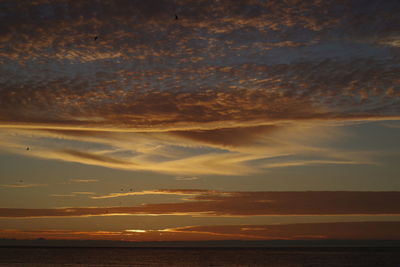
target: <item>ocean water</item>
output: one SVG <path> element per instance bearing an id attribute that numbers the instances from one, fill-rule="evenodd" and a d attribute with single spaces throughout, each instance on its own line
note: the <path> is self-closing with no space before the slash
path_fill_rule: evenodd
<path id="1" fill-rule="evenodd" d="M 187 266 L 191 267 L 202 266 L 258 266 L 281 267 L 295 267 L 299 266 L 314 267 L 367 267 L 371 266 L 386 267 L 400 267 L 400 248 L 31 248 L 13 248 L 1 247 L 0 252 L 0 266 L 119 266 Z"/>

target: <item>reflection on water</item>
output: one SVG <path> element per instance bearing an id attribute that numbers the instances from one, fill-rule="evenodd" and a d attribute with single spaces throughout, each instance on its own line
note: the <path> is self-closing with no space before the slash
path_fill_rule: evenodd
<path id="1" fill-rule="evenodd" d="M 188 266 L 192 267 L 199 266 L 259 266 L 282 267 L 310 266 L 339 267 L 350 267 L 387 266 L 393 267 L 400 266 L 400 248 L 0 248 L 0 266 Z"/>

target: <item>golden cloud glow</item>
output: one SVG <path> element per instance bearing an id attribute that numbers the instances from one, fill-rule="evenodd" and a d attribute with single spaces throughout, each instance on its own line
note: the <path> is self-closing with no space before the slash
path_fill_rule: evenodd
<path id="1" fill-rule="evenodd" d="M 146 230 L 134 229 L 128 229 L 130 230 L 125 230 L 125 232 L 130 232 L 139 233 L 143 233 L 148 232 Z"/>
<path id="2" fill-rule="evenodd" d="M 10 129 L 0 132 L 2 149 L 8 152 L 29 156 L 75 162 L 112 168 L 130 170 L 149 171 L 190 176 L 206 174 L 227 175 L 241 175 L 255 173 L 269 168 L 323 164 L 374 164 L 374 155 L 365 151 L 359 152 L 355 151 L 337 150 L 333 148 L 322 148 L 320 144 L 326 144 L 341 136 L 340 131 L 334 128 L 335 123 L 298 122 L 296 123 L 286 123 L 281 125 L 227 128 L 208 130 L 160 132 L 123 132 L 72 130 L 44 130 Z M 27 143 L 31 147 L 30 151 L 26 151 Z M 304 158 L 295 160 L 295 156 Z"/>
<path id="3" fill-rule="evenodd" d="M 174 228 L 155 230 L 144 230 L 138 229 L 118 231 L 62 231 L 58 230 L 36 231 L 4 230 L 0 230 L 0 235 L 4 238 L 31 239 L 39 238 L 54 239 L 106 240 L 114 240 L 135 241 L 139 242 L 148 241 L 194 241 L 217 240 L 302 240 L 306 239 L 313 240 L 330 240 L 334 239 L 345 240 L 398 240 L 400 237 L 398 232 L 399 222 L 339 222 L 335 223 L 315 223 L 293 224 L 269 225 L 227 225 L 193 226 Z"/>
<path id="4" fill-rule="evenodd" d="M 120 197 L 128 196 L 143 195 L 171 195 L 190 196 L 194 196 L 205 193 L 209 193 L 213 191 L 208 190 L 192 189 L 178 189 L 176 190 L 151 190 L 135 192 L 117 193 L 111 193 L 107 195 L 97 196 L 93 196 L 90 198 L 95 199 L 102 199 Z M 218 192 L 219 195 L 222 192 Z"/>

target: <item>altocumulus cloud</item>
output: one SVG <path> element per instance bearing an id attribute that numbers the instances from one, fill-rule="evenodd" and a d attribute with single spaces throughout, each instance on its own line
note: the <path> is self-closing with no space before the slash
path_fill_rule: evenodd
<path id="1" fill-rule="evenodd" d="M 293 165 L 322 164 L 369 164 L 374 160 L 361 153 L 354 157 L 329 149 L 317 153 L 316 144 L 301 140 L 293 134 L 307 125 L 309 139 L 319 138 L 321 125 L 360 121 L 398 120 L 400 102 L 398 52 L 399 1 L 380 3 L 369 1 L 309 1 L 302 3 L 295 1 L 243 1 L 233 4 L 226 1 L 197 1 L 195 6 L 191 1 L 157 1 L 149 3 L 141 1 L 112 2 L 92 1 L 79 2 L 67 0 L 58 2 L 38 1 L 22 2 L 2 1 L 0 14 L 2 29 L 0 36 L 0 103 L 1 149 L 18 154 L 26 142 L 36 145 L 30 156 L 57 159 L 116 168 L 189 175 L 212 174 L 247 174 L 268 167 L 264 162 L 258 166 L 253 162 L 285 155 L 299 155 L 303 152 L 314 154 L 310 162 L 289 162 Z M 179 21 L 174 20 L 173 13 L 165 10 L 179 10 Z M 74 146 L 69 142 L 54 144 L 53 140 L 76 141 Z M 91 143 L 96 143 L 96 149 L 81 149 Z"/>

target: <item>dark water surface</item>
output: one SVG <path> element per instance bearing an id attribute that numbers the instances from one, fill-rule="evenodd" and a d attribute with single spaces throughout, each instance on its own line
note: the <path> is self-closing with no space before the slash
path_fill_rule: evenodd
<path id="1" fill-rule="evenodd" d="M 283 267 L 307 266 L 324 267 L 342 267 L 377 266 L 400 267 L 400 248 L 30 248 L 24 247 L 14 248 L 0 247 L 0 266 L 188 266 L 192 267 L 199 266 L 260 266 Z"/>

